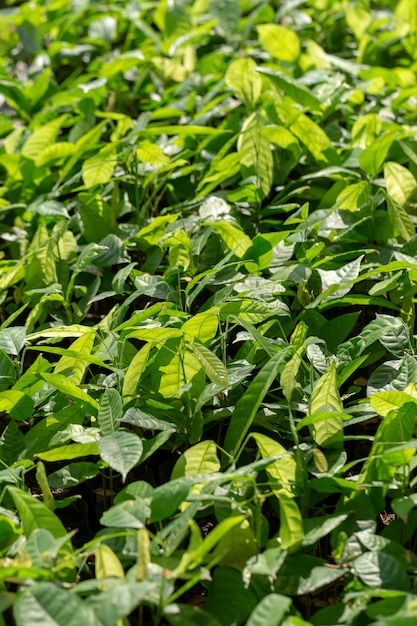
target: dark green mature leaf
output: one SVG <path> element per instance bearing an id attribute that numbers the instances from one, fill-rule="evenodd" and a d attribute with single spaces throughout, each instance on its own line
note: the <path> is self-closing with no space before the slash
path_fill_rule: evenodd
<path id="1" fill-rule="evenodd" d="M 256 605 L 257 599 L 253 589 L 245 587 L 241 573 L 234 569 L 227 567 L 220 567 L 215 570 L 206 603 L 206 610 L 210 613 L 224 626 L 230 626 L 234 623 L 241 623 L 245 621 Z"/>
<path id="2" fill-rule="evenodd" d="M 19 593 L 14 606 L 13 611 L 17 626 L 25 626 L 29 623 L 35 626 L 56 626 L 78 626 L 84 624 L 91 626 L 102 626 L 91 608 L 84 604 L 80 598 L 74 594 L 70 594 L 65 590 L 52 583 L 44 582 L 31 587 Z"/>
<path id="3" fill-rule="evenodd" d="M 164 611 L 164 615 L 168 621 L 173 626 L 182 626 L 186 624 L 190 626 L 219 626 L 222 624 L 215 617 L 197 606 L 192 606 L 185 604 L 169 604 Z"/>
<path id="4" fill-rule="evenodd" d="M 271 358 L 257 375 L 245 393 L 240 399 L 237 404 L 225 437 L 224 447 L 232 456 L 236 455 L 255 417 L 259 407 L 263 399 L 273 382 L 276 378 L 283 363 L 287 352 L 286 350 L 282 350 Z"/>
<path id="5" fill-rule="evenodd" d="M 353 570 L 365 585 L 370 587 L 388 589 L 408 590 L 410 585 L 410 581 L 405 568 L 397 560 L 394 556 L 380 552 L 367 552 L 356 558 L 353 564 Z"/>
<path id="6" fill-rule="evenodd" d="M 251 614 L 247 622 L 247 626 L 278 626 L 282 623 L 282 619 L 290 607 L 291 605 L 291 600 L 283 595 L 273 593 L 266 596 L 261 600 Z"/>

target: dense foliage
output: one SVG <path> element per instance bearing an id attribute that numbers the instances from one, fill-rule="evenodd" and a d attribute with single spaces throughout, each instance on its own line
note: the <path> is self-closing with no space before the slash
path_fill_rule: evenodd
<path id="1" fill-rule="evenodd" d="M 417 369 L 415 319 L 417 284 L 417 12 L 415 0 L 286 0 L 184 0 L 140 1 L 41 0 L 10 2 L 0 12 L 0 409 L 1 413 L 0 482 L 0 624 L 79 626 L 209 626 L 404 625 L 417 620 L 416 473 Z"/>

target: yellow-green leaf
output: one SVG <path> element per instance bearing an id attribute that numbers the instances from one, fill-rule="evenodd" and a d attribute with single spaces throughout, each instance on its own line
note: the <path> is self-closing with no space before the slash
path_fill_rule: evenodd
<path id="1" fill-rule="evenodd" d="M 260 24 L 257 28 L 261 45 L 263 49 L 279 60 L 291 62 L 295 61 L 298 57 L 300 53 L 300 42 L 298 37 L 294 31 L 277 24 Z"/>

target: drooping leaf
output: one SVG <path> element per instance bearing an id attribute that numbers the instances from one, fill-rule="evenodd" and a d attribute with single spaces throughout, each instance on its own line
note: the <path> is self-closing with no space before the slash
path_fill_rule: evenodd
<path id="1" fill-rule="evenodd" d="M 105 436 L 99 440 L 98 447 L 101 458 L 113 469 L 122 475 L 122 481 L 125 481 L 128 473 L 139 461 L 142 455 L 143 447 L 140 437 L 136 434 L 122 431 L 117 431 Z"/>
<path id="2" fill-rule="evenodd" d="M 97 419 L 98 424 L 104 435 L 111 435 L 117 428 L 122 417 L 123 409 L 122 401 L 119 393 L 116 389 L 108 388 L 104 392 L 101 398 Z"/>
<path id="3" fill-rule="evenodd" d="M 309 414 L 312 415 L 320 411 L 330 411 L 327 418 L 320 422 L 314 424 L 311 428 L 312 435 L 317 444 L 324 447 L 340 446 L 343 442 L 343 422 L 341 418 L 338 414 L 343 413 L 343 405 L 340 399 L 337 383 L 335 362 L 332 361 L 331 365 L 315 385 L 310 399 Z M 336 413 L 335 417 L 330 417 L 332 411 Z"/>
<path id="4" fill-rule="evenodd" d="M 96 556 L 95 565 L 95 572 L 97 580 L 110 577 L 123 578 L 125 577 L 124 571 L 119 559 L 111 548 L 105 544 L 99 544 L 96 549 L 95 558 Z"/>

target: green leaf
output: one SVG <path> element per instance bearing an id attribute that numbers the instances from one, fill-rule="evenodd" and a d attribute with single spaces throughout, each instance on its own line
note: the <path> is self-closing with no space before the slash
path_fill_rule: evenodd
<path id="1" fill-rule="evenodd" d="M 97 464 L 92 462 L 80 461 L 81 462 L 72 463 L 50 474 L 48 478 L 48 482 L 51 487 L 57 489 L 55 488 L 67 489 L 78 485 L 87 480 L 91 480 L 101 472 Z M 98 454 L 98 448 L 97 446 L 96 454 Z"/>
<path id="2" fill-rule="evenodd" d="M 218 221 L 206 223 L 219 234 L 228 248 L 241 260 L 247 251 L 252 245 L 250 238 L 246 235 L 242 229 L 226 221 Z"/>
<path id="3" fill-rule="evenodd" d="M 110 577 L 121 578 L 125 578 L 124 570 L 117 556 L 109 546 L 105 544 L 99 544 L 96 549 L 95 554 L 95 574 L 97 579 L 101 579 Z"/>
<path id="4" fill-rule="evenodd" d="M 301 356 L 304 350 L 304 347 L 301 347 L 295 352 L 291 358 L 285 365 L 281 373 L 280 380 L 280 384 L 282 388 L 282 392 L 287 400 L 290 401 L 293 393 L 296 387 L 297 381 L 296 379 L 302 360 Z"/>
<path id="5" fill-rule="evenodd" d="M 22 326 L 16 326 L 0 331 L 0 350 L 2 350 L 7 354 L 14 355 L 18 355 L 23 348 L 25 343 L 26 333 L 26 327 Z"/>
<path id="6" fill-rule="evenodd" d="M 100 400 L 100 405 L 97 416 L 97 421 L 103 435 L 110 435 L 117 429 L 123 413 L 123 407 L 121 398 L 119 393 L 116 389 L 110 388 L 106 388 Z"/>
<path id="7" fill-rule="evenodd" d="M 41 528 L 47 529 L 55 538 L 65 537 L 67 533 L 59 518 L 51 511 L 47 507 L 43 502 L 34 498 L 29 494 L 24 492 L 16 487 L 8 487 L 8 489 L 23 525 L 23 530 L 26 537 L 29 538 L 34 529 Z M 72 552 L 71 542 L 67 541 L 66 548 L 66 552 Z"/>
<path id="8" fill-rule="evenodd" d="M 50 373 L 45 373 L 43 372 L 39 375 L 49 384 L 65 395 L 75 400 L 81 401 L 83 404 L 87 404 L 95 412 L 99 407 L 98 402 L 85 393 L 74 383 L 62 374 Z"/>
<path id="9" fill-rule="evenodd" d="M 71 345 L 70 350 L 78 354 L 78 356 L 76 357 L 64 355 L 55 366 L 54 370 L 54 374 L 64 374 L 70 378 L 73 383 L 80 385 L 87 367 L 89 361 L 85 357 L 91 354 L 94 343 L 96 334 L 92 331 L 84 334 L 73 342 Z"/>
<path id="10" fill-rule="evenodd" d="M 205 344 L 212 340 L 216 335 L 219 323 L 218 315 L 210 311 L 205 312 L 201 312 L 194 315 L 183 324 L 182 329 L 187 340 L 188 341 L 193 342 L 196 338 L 203 344 Z"/>
<path id="11" fill-rule="evenodd" d="M 218 24 L 222 33 L 230 36 L 236 31 L 241 15 L 241 6 L 239 0 L 210 0 L 209 7 L 210 14 L 218 19 Z"/>
<path id="12" fill-rule="evenodd" d="M 410 197 L 417 188 L 417 181 L 411 172 L 400 164 L 391 161 L 384 164 L 384 176 L 386 184 L 387 193 L 399 206 L 404 207 L 407 203 Z"/>
<path id="13" fill-rule="evenodd" d="M 262 197 L 266 197 L 269 193 L 272 187 L 274 172 L 274 167 L 271 147 L 268 140 L 263 133 L 264 122 L 261 116 L 257 114 L 253 114 L 243 123 L 237 146 L 241 157 L 240 161 L 243 178 L 246 178 L 252 175 L 256 177 L 256 183 L 260 188 L 262 192 Z"/>
<path id="14" fill-rule="evenodd" d="M 254 107 L 261 94 L 262 84 L 262 80 L 260 76 L 256 71 L 256 63 L 251 59 L 235 59 L 229 66 L 226 72 L 225 79 L 226 84 L 231 88 L 239 99 L 249 108 Z"/>
<path id="15" fill-rule="evenodd" d="M 103 148 L 93 157 L 85 161 L 83 165 L 82 175 L 86 187 L 89 188 L 99 184 L 104 184 L 110 181 L 116 164 L 117 157 L 116 148 L 112 143 Z"/>
<path id="16" fill-rule="evenodd" d="M 219 565 L 233 567 L 242 571 L 250 558 L 256 556 L 259 548 L 254 536 L 248 520 L 244 520 L 238 525 L 236 525 L 222 536 L 218 542 L 214 551 L 214 555 L 219 557 Z"/>
<path id="17" fill-rule="evenodd" d="M 384 391 L 372 395 L 370 399 L 370 405 L 379 415 L 386 417 L 392 410 L 396 410 L 398 409 L 407 403 L 412 402 L 417 404 L 417 397 L 414 397 L 408 393 L 401 391 Z"/>
<path id="18" fill-rule="evenodd" d="M 30 587 L 18 594 L 13 609 L 13 613 L 17 626 L 53 626 L 78 626 L 82 624 L 90 626 L 101 626 L 92 609 L 85 605 L 80 597 L 75 594 L 71 594 L 66 590 L 50 582 L 43 582 Z"/>
<path id="19" fill-rule="evenodd" d="M 318 162 L 331 163 L 337 163 L 337 155 L 330 139 L 318 124 L 302 113 L 298 111 L 294 111 L 283 105 L 278 105 L 277 110 L 279 115 L 285 124 L 288 124 L 289 129 L 309 151 Z"/>
<path id="20" fill-rule="evenodd" d="M 396 234 L 403 238 L 405 241 L 409 241 L 415 235 L 416 229 L 412 219 L 404 207 L 396 203 L 388 195 L 387 200 L 388 216 Z"/>
<path id="21" fill-rule="evenodd" d="M 353 571 L 360 578 L 361 582 L 371 588 L 394 589 L 408 591 L 410 582 L 406 569 L 401 565 L 397 559 L 390 555 L 382 552 L 371 551 L 363 554 L 354 560 L 353 565 Z"/>
<path id="22" fill-rule="evenodd" d="M 226 386 L 228 383 L 228 376 L 227 371 L 222 361 L 203 344 L 194 342 L 190 345 L 192 345 L 193 352 L 202 366 L 207 377 L 214 383 L 220 386 Z"/>
<path id="23" fill-rule="evenodd" d="M 98 447 L 101 458 L 113 469 L 122 475 L 122 481 L 125 482 L 128 473 L 139 461 L 142 455 L 143 447 L 140 437 L 136 434 L 122 431 L 116 431 L 110 435 L 104 436 L 99 440 Z"/>
<path id="24" fill-rule="evenodd" d="M 396 132 L 392 131 L 384 134 L 379 137 L 363 150 L 359 157 L 359 163 L 362 169 L 368 174 L 373 177 L 377 176 L 381 169 L 385 160 L 385 158 L 390 148 L 396 137 Z"/>
<path id="25" fill-rule="evenodd" d="M 131 361 L 126 371 L 123 383 L 122 396 L 123 394 L 123 400 L 128 401 L 134 396 L 135 396 L 138 384 L 147 364 L 150 352 L 152 348 L 152 343 L 147 343 L 137 352 Z"/>
<path id="26" fill-rule="evenodd" d="M 187 449 L 178 459 L 172 471 L 171 478 L 174 479 L 184 476 L 192 476 L 201 473 L 212 473 L 218 471 L 220 465 L 217 453 L 217 447 L 213 441 L 207 440 L 199 443 Z"/>
<path id="27" fill-rule="evenodd" d="M 260 24 L 257 28 L 261 45 L 264 49 L 276 58 L 282 61 L 292 62 L 296 61 L 300 53 L 300 42 L 296 33 L 292 30 L 277 24 Z"/>
<path id="28" fill-rule="evenodd" d="M 333 361 L 325 373 L 316 384 L 311 395 L 309 409 L 309 415 L 324 411 L 333 411 L 337 414 L 343 413 L 343 405 L 340 399 L 337 385 L 336 370 L 335 362 Z M 335 415 L 313 425 L 312 424 L 311 432 L 314 439 L 319 446 L 327 447 L 340 446 L 343 442 L 343 420 L 339 415 Z"/>
<path id="29" fill-rule="evenodd" d="M 33 131 L 24 144 L 21 150 L 22 155 L 27 157 L 36 159 L 42 152 L 47 147 L 54 143 L 57 134 L 67 117 L 66 115 L 63 115 Z"/>
<path id="30" fill-rule="evenodd" d="M 192 385 L 188 392 L 194 397 L 198 397 L 201 393 L 205 384 L 205 375 L 199 361 L 190 351 L 185 350 L 181 336 L 177 339 L 168 339 L 160 349 L 154 360 L 151 372 L 151 377 L 153 388 L 166 398 L 179 397 L 186 391 L 188 384 Z"/>
<path id="31" fill-rule="evenodd" d="M 244 623 L 257 604 L 257 597 L 251 587 L 247 588 L 244 583 L 240 572 L 232 568 L 226 567 L 219 567 L 215 569 L 206 602 L 206 610 L 211 614 L 224 626 L 231 626 L 231 624 L 240 624 Z"/>
<path id="32" fill-rule="evenodd" d="M 151 511 L 150 522 L 156 522 L 168 518 L 174 514 L 180 505 L 186 498 L 194 481 L 191 476 L 185 476 L 171 481 L 156 488 L 153 494 L 151 506 Z"/>
<path id="33" fill-rule="evenodd" d="M 131 529 L 140 529 L 145 526 L 147 518 L 149 515 L 149 506 L 141 499 L 131 499 L 111 507 L 110 509 L 106 510 L 99 520 L 102 525 L 116 528 Z"/>
<path id="34" fill-rule="evenodd" d="M 250 385 L 248 389 L 238 401 L 234 411 L 225 437 L 224 448 L 228 452 L 234 457 L 237 453 L 255 417 L 259 407 L 262 401 L 278 374 L 286 355 L 287 351 L 284 349 L 269 359 Z"/>
<path id="35" fill-rule="evenodd" d="M 15 419 L 22 421 L 33 415 L 34 403 L 31 397 L 20 391 L 14 390 L 0 392 L 0 412 L 5 412 Z"/>
<path id="36" fill-rule="evenodd" d="M 287 556 L 284 563 L 276 575 L 273 585 L 276 591 L 284 595 L 293 596 L 302 596 L 309 593 L 313 593 L 337 580 L 345 575 L 343 568 L 332 568 L 326 567 L 327 563 L 321 559 L 311 556 L 307 554 L 299 553 Z"/>
<path id="37" fill-rule="evenodd" d="M 169 163 L 169 158 L 158 145 L 151 142 L 147 140 L 144 140 L 137 145 L 136 153 L 138 160 L 147 163 L 154 165 L 163 165 Z"/>
<path id="38" fill-rule="evenodd" d="M 282 495 L 293 498 L 296 494 L 296 489 L 298 485 L 297 470 L 297 465 L 292 453 L 286 450 L 283 446 L 273 439 L 260 433 L 252 433 L 252 437 L 256 442 L 262 457 L 266 459 L 277 456 L 281 457 L 268 464 L 266 471 L 271 482 L 271 487 L 274 493 L 278 498 Z"/>
<path id="39" fill-rule="evenodd" d="M 14 542 L 18 540 L 22 533 L 22 529 L 11 519 L 5 515 L 0 515 L 0 551 L 2 552 L 9 548 Z"/>
<path id="40" fill-rule="evenodd" d="M 221 623 L 206 611 L 196 606 L 184 604 L 169 604 L 164 610 L 164 616 L 172 626 L 184 626 L 185 624 L 188 626 L 221 626 Z"/>
<path id="41" fill-rule="evenodd" d="M 281 494 L 279 497 L 280 523 L 279 537 L 280 537 L 282 549 L 291 552 L 295 551 L 301 546 L 304 536 L 304 532 L 301 513 L 299 508 L 294 499 L 285 494 Z"/>
<path id="42" fill-rule="evenodd" d="M 315 97 L 313 93 L 306 87 L 303 84 L 280 71 L 274 69 L 262 67 L 258 67 L 256 71 L 264 75 L 268 76 L 271 81 L 278 89 L 282 91 L 293 100 L 300 105 L 314 111 L 320 111 L 321 103 L 319 99 Z"/>
<path id="43" fill-rule="evenodd" d="M 45 461 L 51 462 L 76 459 L 86 456 L 99 454 L 98 445 L 95 441 L 88 443 L 77 443 L 66 445 L 43 452 L 36 453 L 37 457 Z"/>
<path id="44" fill-rule="evenodd" d="M 280 625 L 285 614 L 289 609 L 291 605 L 291 599 L 282 595 L 274 593 L 272 593 L 264 597 L 263 597 L 251 614 L 247 622 L 247 626 L 278 626 Z"/>
<path id="45" fill-rule="evenodd" d="M 48 483 L 45 467 L 42 461 L 38 461 L 36 465 L 36 479 L 41 490 L 42 494 L 43 502 L 49 510 L 54 511 L 55 505 L 54 499 Z"/>

